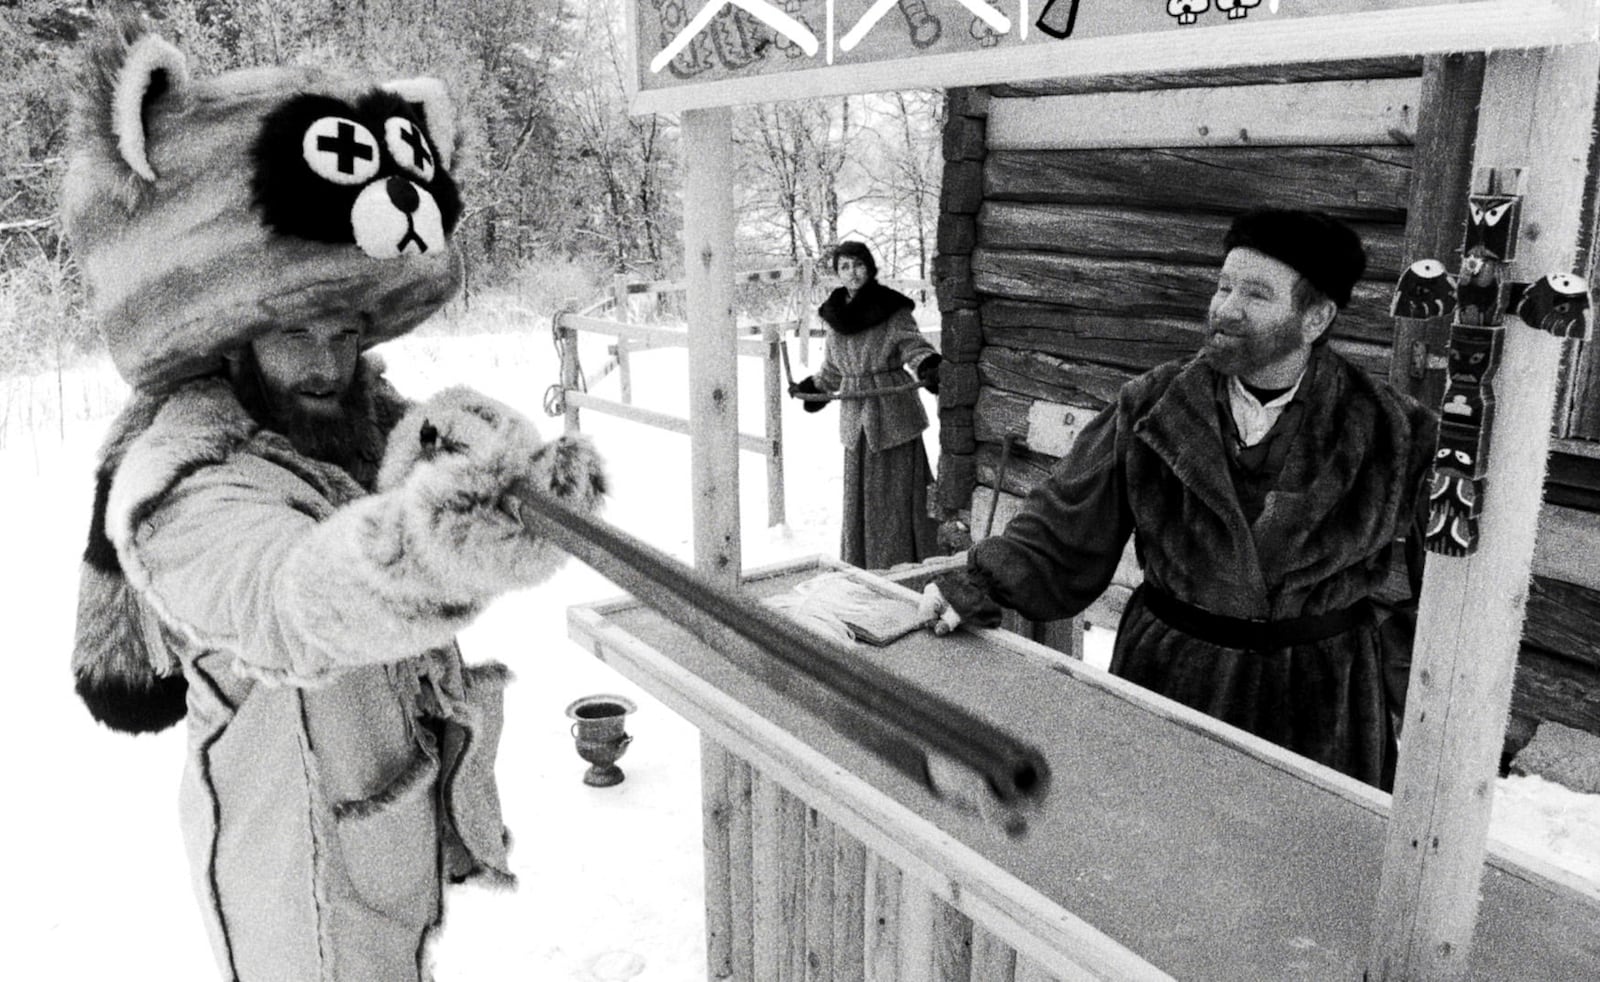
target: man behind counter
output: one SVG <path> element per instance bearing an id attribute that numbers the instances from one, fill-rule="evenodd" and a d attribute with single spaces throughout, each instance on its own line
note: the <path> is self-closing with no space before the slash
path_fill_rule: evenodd
<path id="1" fill-rule="evenodd" d="M 1387 577 L 1393 543 L 1413 524 L 1434 445 L 1433 413 L 1356 368 L 1326 345 L 1332 325 L 1367 263 L 1359 236 L 1324 213 L 1260 209 L 1237 217 L 1223 240 L 1225 256 L 1207 314 L 1208 339 L 1196 356 L 1162 365 L 1128 382 L 1088 426 L 1003 532 L 971 547 L 967 567 L 928 585 L 922 607 L 940 635 L 963 623 L 995 626 L 1003 606 L 1037 622 L 1075 616 L 1105 591 L 1131 533 L 1145 580 L 1127 602 L 1116 636 L 1111 672 L 1373 785 L 1390 788 L 1409 656 L 1409 636 L 1386 653 L 1370 598 Z"/>

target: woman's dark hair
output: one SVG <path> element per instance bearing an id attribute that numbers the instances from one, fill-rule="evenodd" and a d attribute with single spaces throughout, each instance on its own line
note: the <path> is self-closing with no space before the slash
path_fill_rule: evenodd
<path id="1" fill-rule="evenodd" d="M 876 262 L 868 246 L 864 243 L 857 241 L 848 241 L 840 243 L 835 249 L 832 258 L 832 269 L 837 272 L 840 258 L 848 256 L 861 262 L 866 268 L 870 279 L 875 279 L 878 271 Z"/>

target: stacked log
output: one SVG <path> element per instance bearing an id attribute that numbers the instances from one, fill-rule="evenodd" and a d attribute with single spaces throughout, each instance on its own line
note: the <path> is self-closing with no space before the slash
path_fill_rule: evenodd
<path id="1" fill-rule="evenodd" d="M 973 286 L 971 255 L 976 244 L 978 211 L 982 203 L 988 93 L 984 88 L 953 88 L 947 92 L 943 149 L 944 163 L 934 280 L 942 318 L 941 347 L 944 360 L 939 399 L 940 445 L 936 505 L 947 518 L 965 509 L 975 485 L 973 414 L 978 388 L 978 358 L 983 342 L 978 299 Z M 962 523 L 957 518 L 941 525 L 940 536 L 945 547 L 955 551 L 968 545 Z"/>

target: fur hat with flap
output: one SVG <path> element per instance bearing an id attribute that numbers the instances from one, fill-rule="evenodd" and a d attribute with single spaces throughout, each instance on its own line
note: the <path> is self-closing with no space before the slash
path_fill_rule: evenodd
<path id="1" fill-rule="evenodd" d="M 460 286 L 459 264 L 449 242 L 462 210 L 449 169 L 457 146 L 453 108 L 443 83 L 435 79 L 367 80 L 307 67 L 263 67 L 193 78 L 185 54 L 151 30 L 135 12 L 123 11 L 104 19 L 86 45 L 73 108 L 71 146 L 61 202 L 63 224 L 115 366 L 135 392 L 102 451 L 89 542 L 83 558 L 73 670 L 79 693 L 99 721 L 128 733 L 161 730 L 184 716 L 184 682 L 157 625 L 139 610 L 107 533 L 107 497 L 123 453 L 154 416 L 166 394 L 185 381 L 217 373 L 225 355 L 273 328 L 333 312 L 359 312 L 368 324 L 364 346 L 403 335 L 440 308 Z"/>

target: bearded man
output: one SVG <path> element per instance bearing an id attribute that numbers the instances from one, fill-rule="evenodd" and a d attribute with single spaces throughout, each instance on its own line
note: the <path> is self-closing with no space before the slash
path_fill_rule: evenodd
<path id="1" fill-rule="evenodd" d="M 95 505 L 81 576 L 73 672 L 93 716 L 114 729 L 143 733 L 185 721 L 188 739 L 178 807 L 196 896 L 221 978 L 235 982 L 420 982 L 450 882 L 513 882 L 494 769 L 508 671 L 499 663 L 465 664 L 454 637 L 497 597 L 550 576 L 564 557 L 517 522 L 515 501 L 537 491 L 585 512 L 598 506 L 605 484 L 597 454 L 580 439 L 543 442 L 531 422 L 491 398 L 456 387 L 413 405 L 387 384 L 372 346 L 402 336 L 443 306 L 460 286 L 460 259 L 451 245 L 462 204 L 449 169 L 456 149 L 454 107 L 442 82 L 427 78 L 383 81 L 293 65 L 192 78 L 183 54 L 126 9 L 103 22 L 85 55 L 61 210 L 97 324 L 132 397 L 110 428 L 96 471 Z"/>
<path id="2" fill-rule="evenodd" d="M 1410 638 L 1386 655 L 1371 599 L 1389 574 L 1393 546 L 1414 524 L 1434 443 L 1435 417 L 1416 401 L 1372 379 L 1327 346 L 1329 332 L 1367 263 L 1358 235 L 1327 214 L 1260 209 L 1237 217 L 1224 238 L 1225 257 L 1207 315 L 1208 339 L 1196 356 L 1157 367 L 1123 386 L 1114 402 L 1097 415 L 1003 533 L 973 545 L 966 568 L 928 585 L 923 608 L 941 635 L 963 622 L 994 626 L 1005 606 L 1037 622 L 1075 616 L 1105 591 L 1131 534 L 1144 579 L 1125 607 L 1115 640 L 1111 672 L 1370 784 L 1390 787 Z"/>

